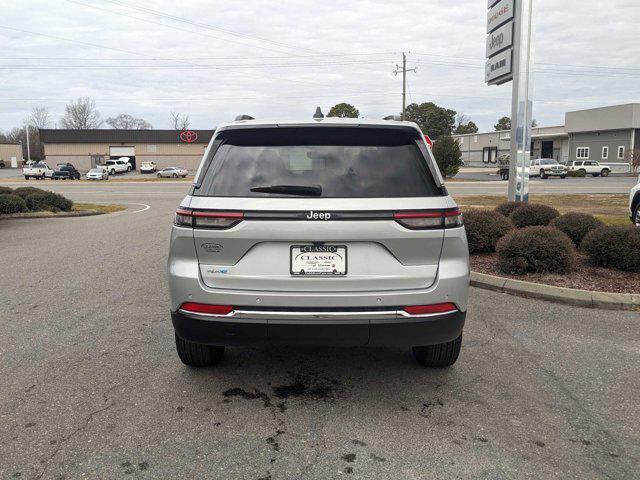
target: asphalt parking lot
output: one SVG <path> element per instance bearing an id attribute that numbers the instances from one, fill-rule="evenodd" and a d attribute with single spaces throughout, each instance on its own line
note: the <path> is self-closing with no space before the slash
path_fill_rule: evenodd
<path id="1" fill-rule="evenodd" d="M 68 182 L 30 183 L 63 192 L 76 201 L 100 201 L 127 204 L 127 211 L 96 217 L 0 221 L 0 362 L 0 478 L 57 479 L 94 478 L 202 478 L 223 479 L 360 478 L 366 479 L 479 478 L 637 478 L 640 461 L 640 314 L 575 308 L 472 289 L 461 357 L 453 368 L 443 371 L 423 369 L 402 349 L 270 348 L 230 348 L 223 363 L 212 369 L 190 370 L 175 355 L 165 274 L 170 221 L 188 185 L 175 182 L 145 184 Z M 451 192 L 484 193 L 495 187 L 470 183 L 451 184 Z M 606 187 L 627 193 L 632 183 Z"/>

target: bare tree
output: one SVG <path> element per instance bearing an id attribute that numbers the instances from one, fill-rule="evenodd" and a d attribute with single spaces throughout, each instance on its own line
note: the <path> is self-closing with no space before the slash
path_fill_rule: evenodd
<path id="1" fill-rule="evenodd" d="M 95 101 L 88 97 L 81 97 L 76 101 L 66 105 L 65 108 L 65 113 L 60 122 L 62 127 L 68 129 L 88 129 L 99 128 L 102 124 L 101 116 L 96 107 Z"/>
<path id="2" fill-rule="evenodd" d="M 23 157 L 27 158 L 27 140 L 26 129 L 21 127 L 15 127 L 8 131 L 4 135 L 0 135 L 0 141 L 11 143 L 18 143 L 22 145 Z M 30 150 L 29 151 L 32 159 L 39 159 L 43 158 L 43 150 L 39 138 L 39 130 L 32 127 L 29 132 L 29 138 L 28 138 Z"/>
<path id="3" fill-rule="evenodd" d="M 43 129 L 48 128 L 51 124 L 51 119 L 50 114 L 47 108 L 43 106 L 38 107 L 34 107 L 31 113 L 25 120 L 25 124 L 36 129 Z"/>
<path id="4" fill-rule="evenodd" d="M 170 122 L 174 129 L 179 130 L 185 130 L 189 128 L 190 124 L 190 120 L 188 115 L 184 115 L 179 113 L 170 112 Z"/>
<path id="5" fill-rule="evenodd" d="M 152 129 L 153 127 L 150 123 L 141 118 L 136 118 L 130 115 L 126 114 L 121 114 L 115 117 L 111 117 L 106 119 L 106 123 L 114 129 L 132 129 L 141 130 Z"/>

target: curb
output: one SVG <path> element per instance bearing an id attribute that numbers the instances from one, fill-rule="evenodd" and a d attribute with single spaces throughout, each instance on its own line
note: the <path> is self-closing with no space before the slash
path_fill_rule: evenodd
<path id="1" fill-rule="evenodd" d="M 88 211 L 79 211 L 75 212 L 60 213 L 52 215 L 28 215 L 24 216 L 6 215 L 0 215 L 0 220 L 14 220 L 37 219 L 42 219 L 65 218 L 86 217 L 93 216 L 102 215 L 110 213 L 118 213 L 116 212 L 110 212 Z"/>
<path id="2" fill-rule="evenodd" d="M 573 306 L 611 310 L 640 310 L 640 294 L 634 294 L 612 293 L 565 288 L 529 282 L 475 272 L 471 272 L 470 281 L 471 286 L 513 295 L 544 300 Z"/>

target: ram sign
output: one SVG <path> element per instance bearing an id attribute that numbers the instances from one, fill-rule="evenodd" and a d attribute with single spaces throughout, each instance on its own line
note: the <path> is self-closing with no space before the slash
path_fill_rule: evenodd
<path id="1" fill-rule="evenodd" d="M 486 64 L 485 81 L 490 84 L 496 84 L 503 83 L 511 79 L 510 77 L 512 72 L 512 49 L 509 49 L 487 60 Z"/>

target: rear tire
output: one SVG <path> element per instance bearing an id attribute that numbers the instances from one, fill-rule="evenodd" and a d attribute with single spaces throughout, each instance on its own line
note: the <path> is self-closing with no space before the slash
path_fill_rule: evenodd
<path id="1" fill-rule="evenodd" d="M 177 353 L 181 361 L 186 365 L 193 367 L 204 367 L 216 365 L 222 360 L 224 353 L 225 347 L 221 346 L 214 346 L 206 345 L 190 342 L 181 338 L 176 333 L 175 337 Z"/>
<path id="2" fill-rule="evenodd" d="M 640 227 L 640 204 L 638 205 L 637 205 L 635 209 L 633 219 L 634 217 L 633 223 L 638 227 Z"/>
<path id="3" fill-rule="evenodd" d="M 448 367 L 454 364 L 458 358 L 461 348 L 462 334 L 458 338 L 450 342 L 427 346 L 423 346 L 413 347 L 413 356 L 417 362 L 427 367 L 440 368 Z"/>

